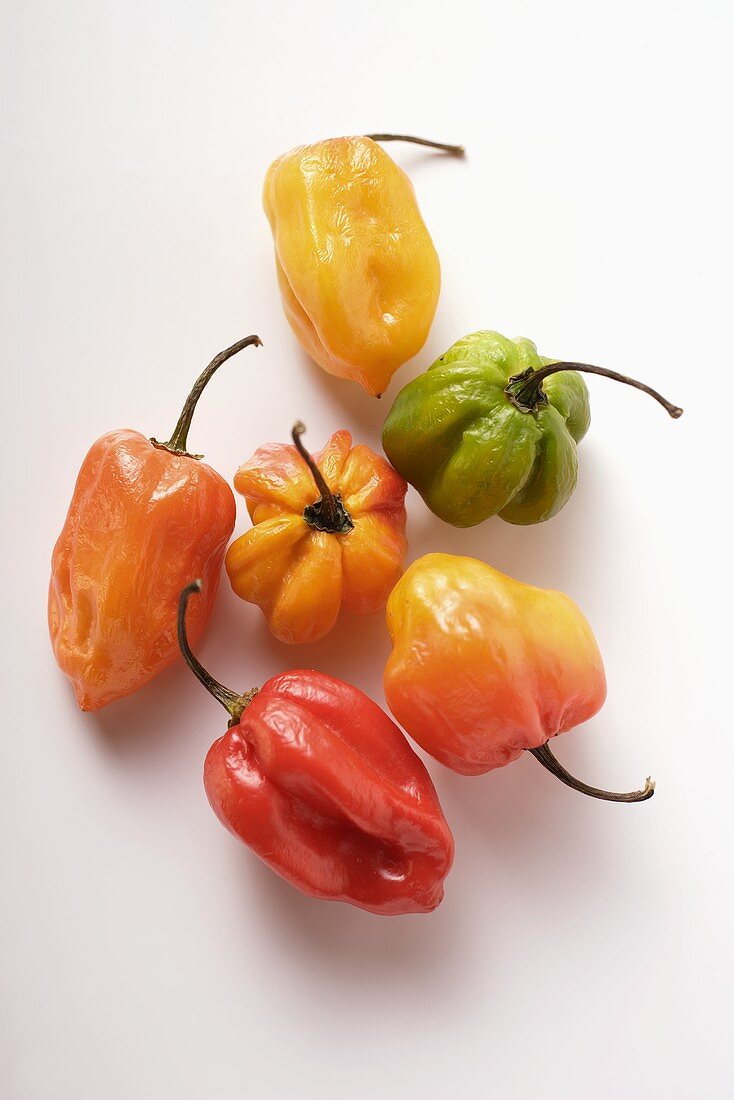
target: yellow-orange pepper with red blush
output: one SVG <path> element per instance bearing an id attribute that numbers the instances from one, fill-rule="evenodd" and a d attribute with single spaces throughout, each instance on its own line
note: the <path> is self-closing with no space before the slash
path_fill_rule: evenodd
<path id="1" fill-rule="evenodd" d="M 480 774 L 514 761 L 527 749 L 560 780 L 585 794 L 612 801 L 641 801 L 651 796 L 655 785 L 648 779 L 642 791 L 618 794 L 591 787 L 570 775 L 552 755 L 547 741 L 593 717 L 606 700 L 606 681 L 601 655 L 590 626 L 575 603 L 563 593 L 523 584 L 472 558 L 437 553 L 426 555 L 412 564 L 394 588 L 387 605 L 387 621 L 394 648 L 385 669 L 385 693 L 390 709 L 406 730 L 425 750 L 452 769 L 463 774 Z"/>
<path id="2" fill-rule="evenodd" d="M 254 527 L 231 544 L 224 563 L 234 592 L 244 600 L 259 605 L 275 638 L 290 644 L 314 642 L 330 632 L 342 607 L 359 614 L 373 613 L 384 606 L 389 593 L 402 572 L 407 545 L 404 497 L 408 485 L 384 459 L 364 445 L 353 446 L 349 431 L 336 431 L 321 454 L 312 459 L 299 438 L 305 428 L 299 423 L 293 428 L 293 445 L 271 444 L 261 447 L 235 474 L 234 487 L 244 496 Z"/>
<path id="3" fill-rule="evenodd" d="M 273 162 L 264 181 L 263 203 L 274 238 L 277 275 L 287 319 L 306 352 L 329 374 L 357 381 L 369 394 L 380 396 L 399 367 L 418 353 L 428 336 L 437 305 L 440 286 L 439 258 L 418 208 L 410 179 L 372 137 L 338 137 L 294 149 Z M 381 140 L 409 140 L 459 154 L 462 148 L 394 135 L 373 135 Z"/>

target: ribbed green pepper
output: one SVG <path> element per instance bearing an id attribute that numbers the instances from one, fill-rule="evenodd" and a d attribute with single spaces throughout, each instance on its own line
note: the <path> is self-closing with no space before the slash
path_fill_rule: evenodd
<path id="1" fill-rule="evenodd" d="M 440 518 L 457 527 L 470 527 L 495 514 L 514 524 L 534 524 L 550 518 L 564 506 L 577 484 L 577 445 L 588 429 L 590 418 L 588 390 L 579 372 L 600 374 L 631 385 L 652 395 L 676 419 L 683 412 L 644 384 L 605 369 L 577 363 L 562 363 L 540 356 L 533 342 L 525 339 L 511 340 L 493 331 L 478 331 L 458 341 L 424 373 L 402 389 L 396 399 L 383 427 L 383 449 L 396 470 L 419 491 L 429 508 Z"/>

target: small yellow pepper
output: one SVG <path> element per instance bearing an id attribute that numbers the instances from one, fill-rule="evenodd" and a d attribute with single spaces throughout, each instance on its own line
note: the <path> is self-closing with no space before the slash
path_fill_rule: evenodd
<path id="1" fill-rule="evenodd" d="M 405 536 L 406 516 L 404 501 L 407 484 L 384 459 L 363 445 L 352 447 L 351 434 L 344 430 L 334 433 L 321 455 L 313 459 L 299 439 L 305 428 L 299 422 L 293 429 L 293 445 L 271 444 L 261 447 L 235 474 L 234 486 L 245 498 L 254 526 L 230 545 L 225 564 L 234 592 L 244 600 L 260 606 L 276 639 L 292 644 L 318 641 L 332 629 L 342 606 L 357 614 L 369 614 L 381 609 L 402 572 L 407 543 Z"/>
<path id="2" fill-rule="evenodd" d="M 409 178 L 371 136 L 336 138 L 297 148 L 275 160 L 265 178 L 263 203 L 274 237 L 277 274 L 286 315 L 304 349 L 327 373 L 356 381 L 369 393 L 380 397 L 397 369 L 418 353 L 427 338 L 436 309 L 441 284 L 438 255 L 420 213 Z M 407 140 L 456 153 L 464 152 L 458 147 L 393 135 L 373 135 L 381 140 Z"/>

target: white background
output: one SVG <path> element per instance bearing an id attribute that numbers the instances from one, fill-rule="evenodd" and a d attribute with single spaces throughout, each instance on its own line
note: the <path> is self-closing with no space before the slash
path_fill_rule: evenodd
<path id="1" fill-rule="evenodd" d="M 86 1100 L 458 1097 L 698 1100 L 731 1096 L 732 706 L 731 594 L 732 10 L 727 2 L 557 3 L 196 3 L 4 2 L 2 40 L 2 589 L 2 1037 L 0 1093 L 9 1100 Z M 203 796 L 201 761 L 226 718 L 182 666 L 96 716 L 80 714 L 50 652 L 44 614 L 49 560 L 85 449 L 105 430 L 129 425 L 164 439 L 196 374 L 218 349 L 255 330 L 266 343 L 223 368 L 199 406 L 190 444 L 229 477 L 261 442 L 286 439 L 293 419 L 303 417 L 314 450 L 339 426 L 373 446 L 396 391 L 458 337 L 481 326 L 531 337 L 547 355 L 600 363 L 645 379 L 687 410 L 677 423 L 646 397 L 604 380 L 591 380 L 593 418 L 576 495 L 559 517 L 538 528 L 512 528 L 496 518 L 467 533 L 441 525 L 410 491 L 410 558 L 432 549 L 473 554 L 524 580 L 567 590 L 588 614 L 606 658 L 610 697 L 601 715 L 557 744 L 562 762 L 591 782 L 623 790 L 655 775 L 655 799 L 637 807 L 602 804 L 567 791 L 529 758 L 474 780 L 431 766 L 458 848 L 444 903 L 434 915 L 390 919 L 304 897 L 275 877 L 218 825 Z M 467 143 L 465 163 L 404 146 L 389 149 L 410 174 L 442 261 L 443 293 L 429 343 L 378 402 L 310 365 L 281 314 L 260 190 L 269 161 L 293 145 L 333 135 L 388 129 Z M 289 650 L 270 639 L 258 610 L 236 600 L 225 581 L 201 654 L 220 679 L 244 689 L 285 668 L 312 665 L 352 681 L 382 701 L 381 672 L 389 648 L 383 617 L 344 620 L 323 644 Z"/>

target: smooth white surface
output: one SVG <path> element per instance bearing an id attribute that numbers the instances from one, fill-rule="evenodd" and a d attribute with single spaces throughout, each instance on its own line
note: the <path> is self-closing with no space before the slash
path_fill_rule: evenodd
<path id="1" fill-rule="evenodd" d="M 2 495 L 2 905 L 3 1027 L 0 1092 L 8 1100 L 85 1100 L 458 1097 L 697 1100 L 730 1096 L 732 836 L 731 616 L 731 93 L 732 7 L 727 3 L 336 3 L 15 2 L 3 4 Z M 528 758 L 489 776 L 468 780 L 431 766 L 458 848 L 444 903 L 432 917 L 385 919 L 302 897 L 268 871 L 217 824 L 202 793 L 201 761 L 225 718 L 182 666 L 97 716 L 81 715 L 50 654 L 45 619 L 48 562 L 84 452 L 101 432 L 126 425 L 163 437 L 198 371 L 220 347 L 253 330 L 266 344 L 223 369 L 199 407 L 190 442 L 228 476 L 261 442 L 285 438 L 295 417 L 305 419 L 312 449 L 340 426 L 372 445 L 395 393 L 456 338 L 481 326 L 532 337 L 547 354 L 603 364 L 644 378 L 687 410 L 677 424 L 644 395 L 592 379 L 593 424 L 582 447 L 580 488 L 561 516 L 541 527 L 517 530 L 495 519 L 468 533 L 442 526 L 410 492 L 410 557 L 434 548 L 480 556 L 522 579 L 567 590 L 589 615 L 606 658 L 610 697 L 600 716 L 556 745 L 560 759 L 588 781 L 624 790 L 654 774 L 658 793 L 644 806 L 603 805 L 565 790 Z M 442 260 L 444 288 L 430 342 L 379 403 L 308 365 L 281 313 L 259 188 L 269 161 L 293 145 L 331 135 L 388 128 L 467 144 L 465 163 L 404 146 L 389 149 L 410 174 Z M 236 601 L 225 582 L 201 655 L 223 681 L 245 688 L 288 666 L 312 665 L 351 680 L 379 699 L 388 644 L 383 617 L 348 619 L 320 646 L 290 650 L 269 639 L 258 610 Z"/>

